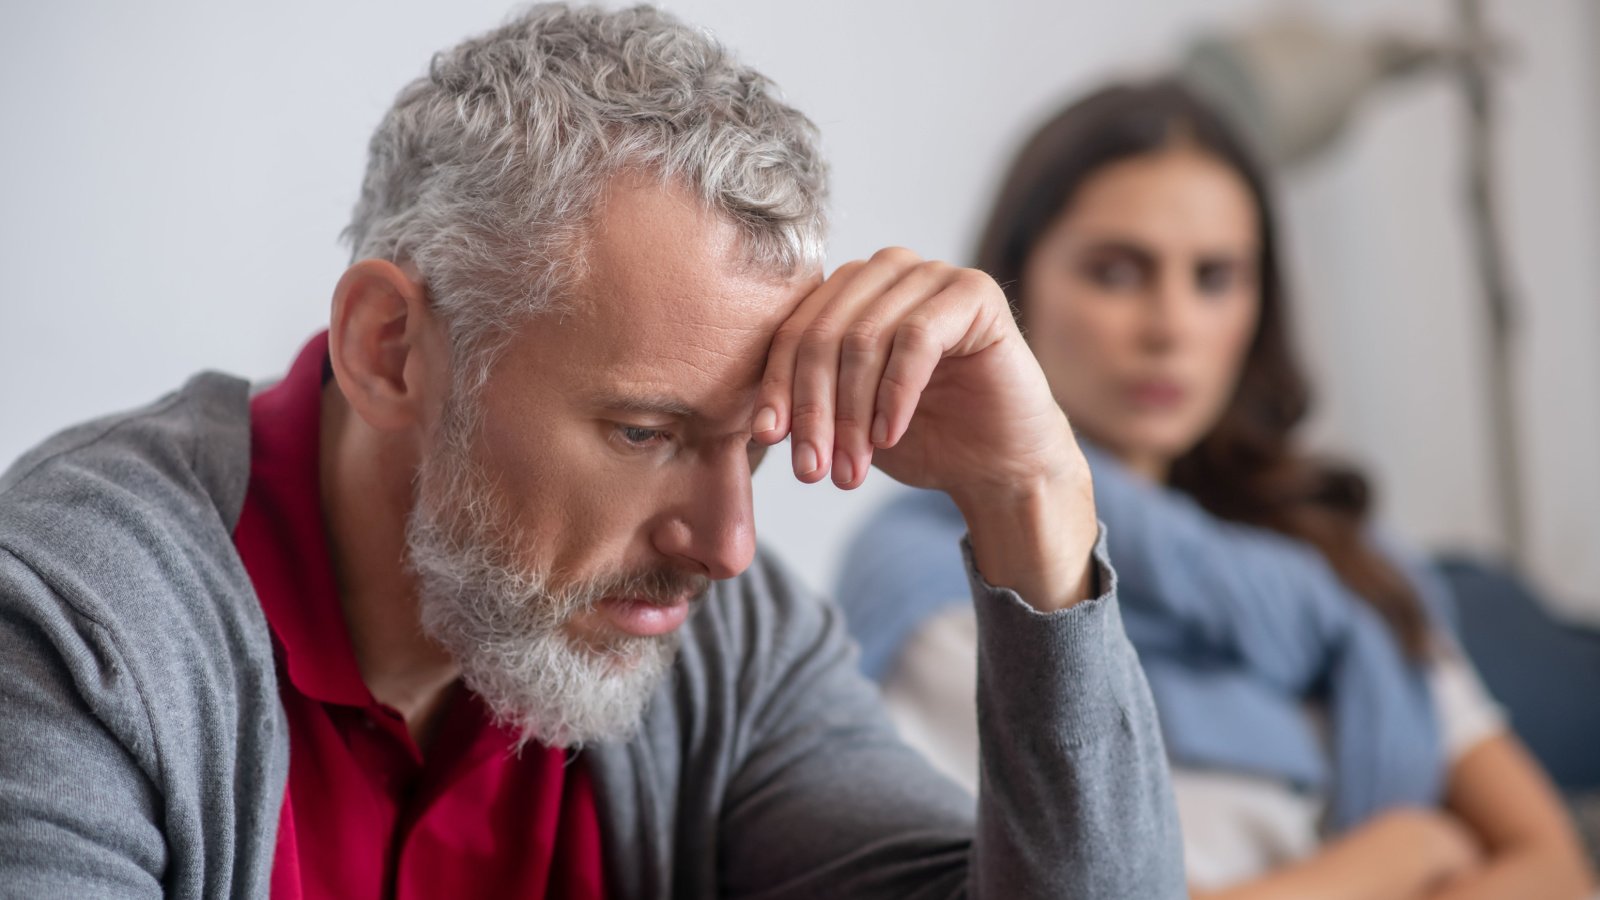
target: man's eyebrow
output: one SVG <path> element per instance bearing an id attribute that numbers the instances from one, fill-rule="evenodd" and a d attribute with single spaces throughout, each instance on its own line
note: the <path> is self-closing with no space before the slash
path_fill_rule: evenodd
<path id="1" fill-rule="evenodd" d="M 690 419 L 698 417 L 698 411 L 683 400 L 664 395 L 601 393 L 593 396 L 590 401 L 597 407 L 612 411 L 636 414 L 655 415 L 679 419 Z"/>

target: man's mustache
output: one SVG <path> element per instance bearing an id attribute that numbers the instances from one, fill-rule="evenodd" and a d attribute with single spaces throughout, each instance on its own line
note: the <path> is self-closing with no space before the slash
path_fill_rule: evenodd
<path id="1" fill-rule="evenodd" d="M 664 607 L 686 602 L 692 605 L 701 601 L 708 592 L 712 582 L 708 577 L 675 569 L 657 567 L 644 571 L 623 576 L 591 586 L 586 592 L 595 602 L 608 597 L 625 597 Z"/>

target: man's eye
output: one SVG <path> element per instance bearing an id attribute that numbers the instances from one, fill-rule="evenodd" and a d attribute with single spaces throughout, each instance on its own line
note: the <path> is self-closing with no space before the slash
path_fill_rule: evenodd
<path id="1" fill-rule="evenodd" d="M 657 445 L 666 439 L 666 432 L 659 429 L 625 425 L 618 425 L 617 431 L 623 442 L 632 447 L 643 449 Z"/>

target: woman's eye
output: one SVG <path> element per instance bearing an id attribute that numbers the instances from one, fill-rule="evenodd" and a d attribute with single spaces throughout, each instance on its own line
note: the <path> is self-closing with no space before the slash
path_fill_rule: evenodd
<path id="1" fill-rule="evenodd" d="M 1126 290 L 1135 288 L 1141 283 L 1142 273 L 1138 264 L 1129 259 L 1105 259 L 1090 262 L 1087 267 L 1088 278 L 1095 284 L 1108 290 Z"/>
<path id="2" fill-rule="evenodd" d="M 1225 294 L 1234 288 L 1238 280 L 1237 267 L 1230 263 L 1205 263 L 1197 267 L 1195 278 L 1197 288 L 1200 293 L 1213 296 Z"/>

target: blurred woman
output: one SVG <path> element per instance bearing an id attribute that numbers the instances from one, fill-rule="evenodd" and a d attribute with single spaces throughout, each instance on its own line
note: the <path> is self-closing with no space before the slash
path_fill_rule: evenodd
<path id="1" fill-rule="evenodd" d="M 1195 896 L 1295 898 L 1580 898 L 1593 886 L 1586 861 L 1550 783 L 1515 739 L 1450 634 L 1447 597 L 1433 572 L 1373 531 L 1364 476 L 1301 452 L 1294 435 L 1309 406 L 1309 389 L 1291 350 L 1280 254 L 1263 170 L 1224 121 L 1175 82 L 1109 87 L 1067 108 L 1032 136 L 1009 172 L 979 245 L 977 264 L 1005 286 L 1032 348 L 1087 449 L 1127 630 L 1138 648 L 1163 721 Z M 954 777 L 977 790 L 985 778 L 975 730 L 976 629 L 958 548 L 965 525 L 942 494 L 912 493 L 892 502 L 854 540 L 838 595 L 905 736 Z"/>

